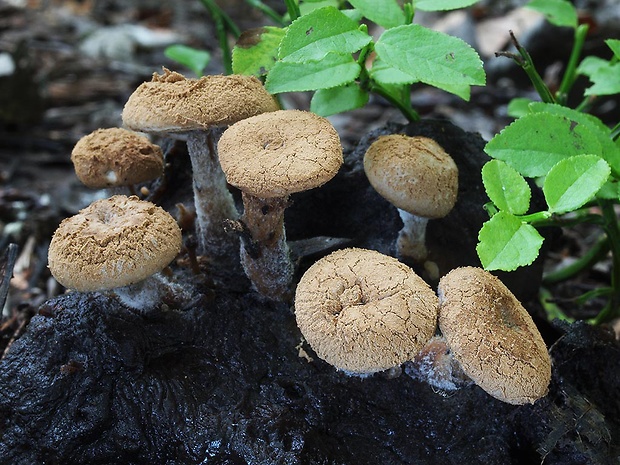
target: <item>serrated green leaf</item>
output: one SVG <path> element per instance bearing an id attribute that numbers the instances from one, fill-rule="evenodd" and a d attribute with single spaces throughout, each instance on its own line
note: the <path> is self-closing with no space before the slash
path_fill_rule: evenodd
<path id="1" fill-rule="evenodd" d="M 331 52 L 318 61 L 309 61 L 302 63 L 280 61 L 276 63 L 267 77 L 265 85 L 266 90 L 273 94 L 285 92 L 297 92 L 332 88 L 353 82 L 359 76 L 361 69 L 358 63 L 348 54 L 340 54 Z"/>
<path id="2" fill-rule="evenodd" d="M 620 186 L 618 182 L 612 179 L 606 182 L 596 194 L 596 197 L 602 199 L 609 199 L 618 200 L 620 196 Z"/>
<path id="3" fill-rule="evenodd" d="M 343 54 L 356 52 L 371 42 L 372 38 L 365 32 L 359 30 L 358 24 L 334 7 L 324 7 L 316 10 L 295 20 L 287 29 L 286 33 L 280 44 L 279 60 L 298 63 L 319 60 L 332 51 Z"/>
<path id="4" fill-rule="evenodd" d="M 379 1 L 375 0 L 349 0 L 349 3 L 361 12 L 366 18 L 387 29 L 405 24 L 405 15 L 403 11 L 396 1 L 397 0 L 383 0 Z"/>
<path id="5" fill-rule="evenodd" d="M 368 102 L 369 96 L 368 92 L 362 89 L 356 83 L 353 83 L 342 86 L 336 87 L 329 89 L 323 89 L 316 91 L 311 100 L 310 110 L 315 113 L 321 116 L 327 116 L 363 107 Z"/>
<path id="6" fill-rule="evenodd" d="M 526 177 L 536 177 L 545 176 L 556 163 L 565 158 L 575 155 L 601 152 L 601 145 L 598 141 L 596 136 L 590 133 L 587 126 L 571 120 L 564 116 L 546 113 L 533 113 L 521 117 L 505 128 L 485 145 L 485 152 L 494 158 L 504 161 L 514 168 L 522 175 Z"/>
<path id="7" fill-rule="evenodd" d="M 478 2 L 480 0 L 418 0 L 414 2 L 414 6 L 415 10 L 428 11 L 442 11 L 451 10 L 468 7 Z"/>
<path id="8" fill-rule="evenodd" d="M 616 57 L 616 58 L 620 59 L 620 40 L 616 39 L 608 39 L 604 41 L 612 51 Z"/>
<path id="9" fill-rule="evenodd" d="M 514 118 L 518 118 L 527 114 L 530 113 L 529 104 L 533 102 L 530 98 L 513 98 L 509 103 L 507 109 L 507 114 Z"/>
<path id="10" fill-rule="evenodd" d="M 560 161 L 551 169 L 545 179 L 543 192 L 551 213 L 566 213 L 581 207 L 595 195 L 607 181 L 611 171 L 609 165 L 601 158 L 595 155 L 578 155 Z"/>
<path id="11" fill-rule="evenodd" d="M 592 86 L 586 89 L 584 95 L 612 95 L 620 93 L 620 63 L 613 63 L 594 56 L 587 56 L 580 64 L 577 69 L 577 73 L 585 75 L 593 82 Z"/>
<path id="12" fill-rule="evenodd" d="M 533 226 L 523 222 L 518 218 L 506 212 L 500 211 L 484 224 L 479 233 L 479 242 L 476 248 L 478 255 L 483 266 L 486 270 L 497 270 L 512 271 L 521 266 L 528 266 L 537 258 L 541 246 L 543 242 L 543 238 Z"/>
<path id="13" fill-rule="evenodd" d="M 596 137 L 601 146 L 601 152 L 590 151 L 589 153 L 601 156 L 610 166 L 613 172 L 616 176 L 620 177 L 620 148 L 613 141 L 610 136 L 611 132 L 609 128 L 599 119 L 592 115 L 575 110 L 561 105 L 539 102 L 534 102 L 529 105 L 530 111 L 534 113 L 545 112 L 563 116 L 582 125 L 587 128 L 591 135 Z"/>
<path id="14" fill-rule="evenodd" d="M 280 43 L 285 34 L 285 29 L 270 26 L 244 31 L 239 38 L 232 52 L 232 64 L 234 73 L 239 74 L 261 76 L 266 75 L 276 62 Z"/>
<path id="15" fill-rule="evenodd" d="M 204 70 L 210 61 L 211 55 L 206 50 L 198 49 L 181 44 L 169 45 L 164 51 L 165 56 L 189 68 L 197 76 L 202 76 Z"/>
<path id="16" fill-rule="evenodd" d="M 459 96 L 466 100 L 470 99 L 470 85 L 485 85 L 485 75 L 479 55 L 468 44 L 457 38 L 413 24 L 409 24 L 390 29 L 384 32 L 375 45 L 375 50 L 380 59 L 389 66 L 393 67 L 411 76 L 414 82 L 419 81 L 439 88 Z"/>
<path id="17" fill-rule="evenodd" d="M 497 160 L 491 160 L 484 165 L 482 169 L 482 181 L 488 196 L 498 209 L 509 212 L 514 215 L 521 215 L 526 213 L 529 208 L 531 195 L 531 191 L 527 182 L 519 173 L 504 162 Z"/>
<path id="18" fill-rule="evenodd" d="M 578 24 L 577 12 L 574 6 L 567 0 L 531 0 L 526 6 L 526 7 L 537 11 L 543 14 L 550 23 L 557 26 L 561 26 L 576 28 Z"/>

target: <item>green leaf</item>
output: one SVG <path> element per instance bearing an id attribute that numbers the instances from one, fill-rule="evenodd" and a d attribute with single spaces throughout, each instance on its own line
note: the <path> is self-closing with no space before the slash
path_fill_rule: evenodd
<path id="1" fill-rule="evenodd" d="M 382 85 L 396 85 L 411 84 L 417 81 L 410 74 L 403 72 L 398 69 L 388 65 L 378 58 L 376 58 L 369 72 L 370 77 L 376 82 Z"/>
<path id="2" fill-rule="evenodd" d="M 329 89 L 322 89 L 317 91 L 313 96 L 311 103 L 310 110 L 315 113 L 321 116 L 327 116 L 363 107 L 368 102 L 369 96 L 368 92 L 362 89 L 356 83 L 352 83 L 342 86 L 336 87 Z"/>
<path id="3" fill-rule="evenodd" d="M 578 155 L 559 161 L 549 172 L 545 179 L 543 190 L 549 209 L 553 213 L 566 213 L 581 207 L 592 198 L 606 182 L 610 174 L 610 167 L 603 159 L 595 155 Z"/>
<path id="4" fill-rule="evenodd" d="M 530 98 L 513 98 L 509 103 L 507 109 L 507 114 L 514 118 L 518 118 L 527 114 L 530 113 L 529 104 L 533 102 Z"/>
<path id="5" fill-rule="evenodd" d="M 327 6 L 338 7 L 339 3 L 338 0 L 320 0 L 316 1 L 306 1 L 299 4 L 301 16 L 306 15 L 313 11 L 317 9 L 322 8 Z"/>
<path id="6" fill-rule="evenodd" d="M 536 177 L 545 176 L 554 165 L 561 160 L 570 156 L 591 153 L 600 153 L 601 146 L 596 137 L 590 133 L 588 127 L 563 116 L 546 113 L 536 113 L 523 116 L 505 128 L 485 145 L 485 152 L 494 158 L 504 161 L 514 168 L 522 175 L 526 177 Z"/>
<path id="7" fill-rule="evenodd" d="M 456 9 L 463 8 L 470 6 L 478 2 L 480 0 L 414 0 L 414 6 L 415 10 L 428 11 L 439 11 L 452 10 Z"/>
<path id="8" fill-rule="evenodd" d="M 592 115 L 575 110 L 561 105 L 541 102 L 535 102 L 529 105 L 530 111 L 534 113 L 545 112 L 566 117 L 582 125 L 588 129 L 588 132 L 596 137 L 601 146 L 600 153 L 593 150 L 588 153 L 601 156 L 610 166 L 613 172 L 616 176 L 620 177 L 620 148 L 615 144 L 611 138 L 611 131 L 601 120 Z"/>
<path id="9" fill-rule="evenodd" d="M 266 27 L 251 29 L 243 32 L 239 38 L 232 52 L 232 64 L 234 73 L 239 74 L 261 76 L 266 75 L 276 62 L 280 43 L 285 34 L 285 29 L 267 26 Z"/>
<path id="10" fill-rule="evenodd" d="M 343 54 L 356 52 L 371 42 L 372 38 L 365 32 L 359 30 L 358 24 L 334 7 L 325 7 L 312 12 L 295 20 L 289 27 L 280 45 L 279 54 L 279 59 L 288 62 L 302 62 L 319 60 L 332 51 Z"/>
<path id="11" fill-rule="evenodd" d="M 165 56 L 187 67 L 197 76 L 202 76 L 204 70 L 208 64 L 212 56 L 207 51 L 190 47 L 182 44 L 168 46 L 164 51 Z"/>
<path id="12" fill-rule="evenodd" d="M 587 76 L 594 84 L 585 91 L 583 95 L 612 95 L 620 93 L 620 63 L 613 63 L 594 56 L 587 56 L 580 64 L 577 69 L 577 72 Z"/>
<path id="13" fill-rule="evenodd" d="M 349 0 L 349 3 L 360 11 L 366 18 L 379 25 L 387 29 L 405 24 L 405 15 L 403 11 L 395 0 Z"/>
<path id="14" fill-rule="evenodd" d="M 521 215 L 526 213 L 529 208 L 531 195 L 531 191 L 527 182 L 519 173 L 504 162 L 497 160 L 491 160 L 484 165 L 482 169 L 482 181 L 489 198 L 500 210 L 509 212 L 514 215 Z"/>
<path id="15" fill-rule="evenodd" d="M 608 39 L 604 41 L 613 52 L 617 59 L 620 59 L 620 40 L 616 39 Z"/>
<path id="16" fill-rule="evenodd" d="M 413 24 L 409 24 L 390 29 L 384 32 L 375 45 L 375 52 L 385 64 L 411 76 L 412 82 L 419 81 L 439 88 L 457 95 L 466 100 L 470 98 L 470 85 L 485 85 L 485 75 L 479 55 L 470 46 L 460 39 Z"/>
<path id="17" fill-rule="evenodd" d="M 526 7 L 537 11 L 543 14 L 549 22 L 557 26 L 563 26 L 576 28 L 578 24 L 577 12 L 574 6 L 567 0 L 531 0 L 526 6 Z"/>
<path id="18" fill-rule="evenodd" d="M 287 62 L 277 62 L 268 75 L 265 85 L 266 90 L 273 94 L 285 92 L 296 92 L 332 88 L 353 82 L 359 76 L 361 69 L 358 63 L 348 54 L 341 54 L 331 52 L 319 61 L 308 61 L 303 63 Z"/>
<path id="19" fill-rule="evenodd" d="M 537 257 L 543 241 L 542 237 L 533 226 L 523 222 L 518 218 L 506 212 L 500 211 L 483 225 L 478 236 L 479 242 L 476 249 L 483 267 L 488 270 L 497 270 L 512 271 L 521 266 L 530 265 Z"/>

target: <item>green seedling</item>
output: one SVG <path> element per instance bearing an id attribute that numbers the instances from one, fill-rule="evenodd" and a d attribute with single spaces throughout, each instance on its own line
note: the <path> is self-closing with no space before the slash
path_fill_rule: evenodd
<path id="1" fill-rule="evenodd" d="M 555 25 L 574 28 L 575 41 L 561 85 L 556 93 L 552 93 L 540 77 L 527 51 L 513 38 L 518 54 L 502 52 L 497 55 L 510 56 L 525 70 L 543 102 L 534 102 L 520 99 L 511 103 L 509 110 L 517 119 L 487 143 L 484 151 L 494 159 L 483 167 L 482 178 L 490 203 L 485 206 L 491 217 L 480 230 L 477 251 L 482 264 L 486 269 L 511 271 L 530 264 L 538 257 L 543 238 L 536 228 L 544 226 L 558 226 L 569 227 L 583 222 L 598 225 L 602 228 L 602 236 L 591 251 L 570 267 L 546 277 L 546 283 L 552 283 L 567 278 L 591 266 L 611 251 L 613 266 L 611 287 L 595 295 L 608 297 L 608 304 L 592 322 L 600 323 L 620 315 L 620 231 L 614 206 L 620 203 L 620 145 L 618 141 L 618 125 L 611 130 L 597 118 L 584 112 L 594 99 L 620 92 L 620 70 L 618 60 L 620 41 L 612 40 L 606 41 L 613 55 L 609 60 L 587 56 L 578 64 L 588 26 L 577 24 L 577 12 L 567 0 L 534 0 L 527 5 L 541 12 Z M 594 84 L 585 91 L 583 103 L 575 110 L 564 106 L 578 74 L 586 75 Z M 530 212 L 530 186 L 526 178 L 541 186 L 547 209 Z"/>
<path id="2" fill-rule="evenodd" d="M 402 8 L 395 0 L 374 1 L 368 0 L 351 0 L 347 2 L 352 8 L 339 9 L 330 2 L 320 2 L 321 8 L 317 2 L 302 2 L 301 15 L 286 27 L 266 27 L 243 33 L 232 53 L 232 66 L 235 73 L 255 75 L 264 79 L 267 90 L 272 93 L 315 91 L 310 105 L 313 112 L 325 116 L 362 107 L 367 103 L 371 92 L 382 96 L 400 110 L 410 120 L 420 119 L 410 103 L 409 92 L 412 84 L 422 83 L 436 87 L 468 100 L 471 86 L 485 84 L 485 76 L 479 56 L 469 45 L 457 38 L 412 23 L 414 12 L 413 2 L 405 2 Z M 417 2 L 415 7 L 422 10 L 440 10 L 464 7 L 476 2 L 471 0 L 435 0 Z M 376 40 L 369 34 L 367 25 L 370 21 L 385 30 Z"/>

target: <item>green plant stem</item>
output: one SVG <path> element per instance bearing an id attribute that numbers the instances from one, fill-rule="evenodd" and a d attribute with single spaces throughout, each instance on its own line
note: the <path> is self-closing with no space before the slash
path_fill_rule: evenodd
<path id="1" fill-rule="evenodd" d="M 370 91 L 379 95 L 385 99 L 397 108 L 398 108 L 408 121 L 412 122 L 419 121 L 420 117 L 418 113 L 411 107 L 410 100 L 404 102 L 397 98 L 384 88 L 376 83 L 373 82 L 370 86 Z"/>
<path id="2" fill-rule="evenodd" d="M 583 223 L 604 225 L 604 218 L 597 214 L 590 214 L 578 216 L 579 217 L 566 218 L 554 216 L 546 212 L 541 212 L 547 214 L 539 216 L 540 212 L 535 214 L 522 216 L 519 218 L 535 227 L 555 226 L 558 227 L 571 227 Z"/>
<path id="3" fill-rule="evenodd" d="M 545 312 L 547 316 L 548 321 L 551 321 L 555 319 L 558 319 L 570 322 L 574 322 L 573 318 L 567 316 L 559 306 L 553 301 L 553 297 L 549 290 L 543 287 L 541 287 L 539 291 L 539 301 Z"/>
<path id="4" fill-rule="evenodd" d="M 568 95 L 576 79 L 577 74 L 576 71 L 578 63 L 589 27 L 587 24 L 582 24 L 575 29 L 574 42 L 570 57 L 559 88 L 556 94 L 556 99 L 559 104 L 565 105 L 567 100 Z"/>
<path id="5" fill-rule="evenodd" d="M 259 10 L 266 16 L 272 19 L 278 26 L 283 27 L 287 25 L 287 24 L 284 20 L 280 14 L 264 3 L 260 0 L 245 0 L 249 5 Z"/>
<path id="6" fill-rule="evenodd" d="M 514 45 L 519 53 L 519 55 L 508 52 L 496 52 L 494 56 L 503 56 L 513 59 L 527 74 L 543 102 L 548 103 L 555 103 L 555 98 L 537 71 L 531 57 L 525 48 L 521 46 L 513 32 L 514 31 L 509 31 Z"/>
<path id="7" fill-rule="evenodd" d="M 299 5 L 297 0 L 284 0 L 286 5 L 287 9 L 290 19 L 291 22 L 295 20 L 301 16 Z"/>
<path id="8" fill-rule="evenodd" d="M 403 5 L 403 9 L 405 14 L 405 24 L 411 24 L 413 21 L 415 14 L 415 10 L 413 6 L 412 1 L 405 1 Z"/>
<path id="9" fill-rule="evenodd" d="M 620 135 L 620 122 L 614 126 L 611 130 L 611 137 L 613 140 L 617 140 Z"/>
<path id="10" fill-rule="evenodd" d="M 610 249 L 609 238 L 604 234 L 584 255 L 570 264 L 562 268 L 547 274 L 543 277 L 543 284 L 555 284 L 566 280 L 591 267 L 602 259 L 607 254 Z"/>
<path id="11" fill-rule="evenodd" d="M 600 203 L 603 216 L 605 220 L 604 228 L 608 236 L 612 258 L 611 285 L 612 292 L 606 306 L 601 311 L 592 321 L 595 324 L 601 324 L 619 316 L 620 300 L 620 230 L 615 209 L 614 203 L 608 200 L 601 200 Z"/>
<path id="12" fill-rule="evenodd" d="M 232 74 L 232 53 L 228 41 L 228 31 L 237 39 L 240 35 L 240 30 L 231 18 L 216 4 L 214 0 L 200 0 L 201 2 L 209 12 L 213 18 L 216 27 L 216 31 L 220 48 L 222 52 L 222 59 L 226 74 Z"/>

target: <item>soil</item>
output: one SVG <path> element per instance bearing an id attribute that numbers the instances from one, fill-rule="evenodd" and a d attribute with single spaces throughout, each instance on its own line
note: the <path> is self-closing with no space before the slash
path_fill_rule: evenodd
<path id="1" fill-rule="evenodd" d="M 163 47 L 135 43 L 126 56 L 86 55 L 84 34 L 119 25 L 140 25 L 151 31 L 182 33 L 191 44 L 210 50 L 215 57 L 207 72 L 219 72 L 210 22 L 198 3 L 182 8 L 154 6 L 145 0 L 121 7 L 113 2 L 57 2 L 19 6 L 0 1 L 0 47 L 16 56 L 17 71 L 0 79 L 0 278 L 11 282 L 0 326 L 0 464 L 196 464 L 404 464 L 408 463 L 561 464 L 620 464 L 620 346 L 612 329 L 556 320 L 550 322 L 538 298 L 543 272 L 580 254 L 594 240 L 597 230 L 545 231 L 547 249 L 534 266 L 500 276 L 530 311 L 549 347 L 554 367 L 549 394 L 532 405 L 516 406 L 499 402 L 471 383 L 455 391 L 438 391 L 418 377 L 411 364 L 366 378 L 346 376 L 316 357 L 297 329 L 291 303 L 273 303 L 253 292 L 236 258 L 201 257 L 202 273 L 193 274 L 187 251 L 194 241 L 189 227 L 184 234 L 187 249 L 172 266 L 175 279 L 193 292 L 190 297 L 170 297 L 160 309 L 146 313 L 129 310 L 109 293 L 65 293 L 46 269 L 47 246 L 58 222 L 107 192 L 89 190 L 77 183 L 69 158 L 73 143 L 98 127 L 120 126 L 121 107 L 135 87 L 164 65 L 175 67 L 162 53 Z M 332 118 L 345 146 L 345 164 L 337 176 L 323 187 L 293 196 L 285 219 L 287 235 L 298 266 L 297 279 L 315 260 L 337 247 L 366 247 L 392 255 L 400 223 L 397 212 L 369 186 L 360 163 L 366 147 L 380 134 L 396 132 L 434 136 L 459 165 L 459 200 L 451 215 L 429 224 L 429 250 L 442 275 L 454 266 L 479 265 L 475 252 L 478 229 L 488 216 L 481 206 L 487 201 L 478 174 L 486 159 L 483 142 L 507 123 L 503 110 L 511 97 L 531 91 L 515 82 L 506 87 L 508 70 L 489 75 L 489 86 L 476 90 L 468 104 L 436 92 L 418 88 L 411 97 L 425 120 L 408 126 L 384 101 L 374 100 L 363 110 Z M 179 203 L 191 209 L 191 173 L 184 143 L 161 140 L 167 163 L 165 177 L 149 185 L 151 199 L 181 219 Z M 587 318 L 600 309 L 600 301 L 579 308 L 572 299 L 576 290 L 604 286 L 610 278 L 607 263 L 549 291 L 570 317 Z M 256 23 L 257 18 L 232 1 L 227 7 L 245 27 Z M 308 96 L 289 96 L 285 104 L 304 108 Z M 597 109 L 603 119 L 617 118 L 618 106 Z M 433 286 L 434 277 L 410 263 Z M 6 294 L 0 283 L 0 302 Z"/>

